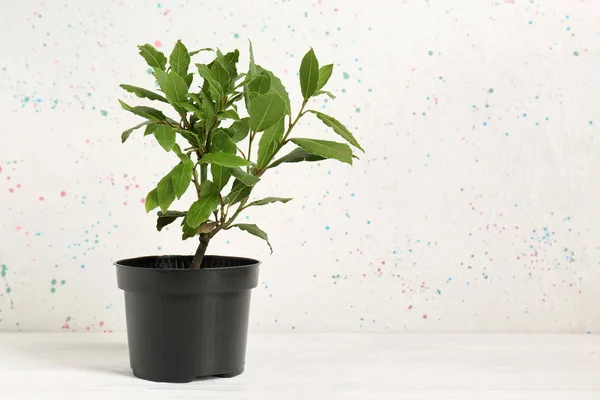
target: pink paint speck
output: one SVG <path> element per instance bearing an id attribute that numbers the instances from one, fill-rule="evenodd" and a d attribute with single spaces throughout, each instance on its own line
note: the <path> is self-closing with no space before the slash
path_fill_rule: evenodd
<path id="1" fill-rule="evenodd" d="M 428 317 L 427 314 L 423 314 L 422 318 L 425 319 L 429 318 Z"/>
<path id="2" fill-rule="evenodd" d="M 40 196 L 39 199 L 40 201 L 44 201 L 46 199 L 42 196 Z"/>
<path id="3" fill-rule="evenodd" d="M 67 195 L 66 191 L 61 191 L 60 194 L 61 197 L 65 197 Z"/>
<path id="4" fill-rule="evenodd" d="M 99 324 L 100 327 L 103 327 L 104 326 L 104 322 L 102 321 L 100 321 Z"/>
<path id="5" fill-rule="evenodd" d="M 160 48 L 162 45 L 161 41 L 160 40 L 156 40 L 154 43 L 154 44 L 156 48 Z"/>
<path id="6" fill-rule="evenodd" d="M 139 201 L 143 204 L 145 204 L 146 200 L 147 199 L 143 198 Z"/>
<path id="7" fill-rule="evenodd" d="M 408 306 L 408 310 L 410 310 L 414 307 L 411 305 L 410 305 Z"/>

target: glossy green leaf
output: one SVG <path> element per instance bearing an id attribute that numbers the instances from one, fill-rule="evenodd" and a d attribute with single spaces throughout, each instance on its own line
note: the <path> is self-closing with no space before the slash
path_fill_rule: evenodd
<path id="1" fill-rule="evenodd" d="M 231 175 L 233 175 L 239 181 L 245 185 L 248 186 L 252 186 L 259 182 L 260 178 L 257 177 L 246 172 L 240 168 L 232 168 L 230 169 Z"/>
<path id="2" fill-rule="evenodd" d="M 154 135 L 158 142 L 166 151 L 170 151 L 175 143 L 176 139 L 175 131 L 171 126 L 160 124 L 162 125 L 157 126 L 154 132 Z"/>
<path id="3" fill-rule="evenodd" d="M 150 124 L 150 121 L 145 121 L 135 126 L 124 131 L 121 136 L 122 143 L 126 143 L 125 142 L 133 131 L 149 124 Z"/>
<path id="4" fill-rule="evenodd" d="M 132 107 L 123 102 L 124 101 L 119 100 L 120 104 L 121 104 L 122 108 L 134 114 L 150 120 L 157 122 L 166 121 L 166 116 L 160 111 L 153 108 L 144 106 L 140 106 Z"/>
<path id="5" fill-rule="evenodd" d="M 258 65 L 257 66 L 257 71 L 260 73 L 266 72 L 269 76 L 271 81 L 271 86 L 269 92 L 273 93 L 277 93 L 284 101 L 286 108 L 286 113 L 291 116 L 291 104 L 289 96 L 284 86 L 279 78 L 275 76 L 273 72 L 269 71 Z"/>
<path id="6" fill-rule="evenodd" d="M 330 99 L 335 100 L 336 96 L 331 93 L 332 92 L 322 90 L 318 90 L 313 94 L 313 98 L 314 97 L 321 95 L 327 95 Z"/>
<path id="7" fill-rule="evenodd" d="M 192 173 L 194 165 L 191 161 L 189 162 L 182 162 L 175 167 L 172 171 L 172 183 L 175 194 L 177 198 L 181 198 L 188 188 L 191 182 L 192 177 Z"/>
<path id="8" fill-rule="evenodd" d="M 223 120 L 230 119 L 238 121 L 240 118 L 236 111 L 232 109 L 228 109 L 230 110 L 223 111 L 218 114 L 219 119 Z"/>
<path id="9" fill-rule="evenodd" d="M 255 63 L 255 60 L 253 50 L 252 42 L 249 40 L 249 54 L 250 58 L 249 71 L 248 75 L 252 78 L 258 74 L 257 67 Z"/>
<path id="10" fill-rule="evenodd" d="M 190 63 L 190 56 L 187 49 L 180 40 L 178 40 L 169 58 L 169 64 L 172 72 L 175 72 L 178 76 L 183 77 L 187 76 L 188 72 L 188 68 Z"/>
<path id="11" fill-rule="evenodd" d="M 188 101 L 182 101 L 184 102 L 180 102 L 176 103 L 177 106 L 185 110 L 185 111 L 192 112 L 196 117 L 200 119 L 202 118 L 201 111 L 193 105 L 187 102 Z"/>
<path id="12" fill-rule="evenodd" d="M 126 84 L 122 84 L 119 86 L 128 92 L 135 94 L 138 98 L 146 98 L 150 100 L 156 100 L 164 102 L 168 102 L 166 98 L 158 94 L 146 89 Z"/>
<path id="13" fill-rule="evenodd" d="M 268 204 L 277 202 L 286 203 L 292 200 L 292 198 L 284 198 L 272 197 L 268 197 L 260 200 L 254 201 L 246 205 L 246 207 L 255 206 L 260 206 Z"/>
<path id="14" fill-rule="evenodd" d="M 271 87 L 271 78 L 269 74 L 265 71 L 260 74 L 252 79 L 248 84 L 248 90 L 253 93 L 260 94 L 264 94 L 268 93 Z"/>
<path id="15" fill-rule="evenodd" d="M 186 224 L 193 228 L 197 228 L 204 222 L 208 220 L 212 212 L 217 209 L 219 202 L 218 190 L 211 181 L 206 180 L 202 183 L 201 190 L 201 195 L 199 200 L 193 203 L 188 212 L 186 219 Z"/>
<path id="16" fill-rule="evenodd" d="M 248 186 L 244 184 L 240 181 L 236 179 L 233 184 L 231 191 L 227 196 L 226 201 L 229 205 L 233 205 L 247 198 L 250 194 L 252 190 L 252 186 Z"/>
<path id="17" fill-rule="evenodd" d="M 259 170 L 267 166 L 269 162 L 273 159 L 277 150 L 283 139 L 284 133 L 284 118 L 282 117 L 275 125 L 264 131 L 260 138 L 257 156 L 257 167 Z"/>
<path id="18" fill-rule="evenodd" d="M 157 193 L 158 203 L 161 211 L 166 212 L 175 199 L 176 197 L 173 187 L 172 182 L 172 172 L 170 172 L 160 180 L 157 186 Z"/>
<path id="19" fill-rule="evenodd" d="M 200 146 L 199 139 L 196 133 L 182 129 L 177 129 L 176 127 L 175 131 L 178 133 L 183 137 L 193 146 Z"/>
<path id="20" fill-rule="evenodd" d="M 154 134 L 154 132 L 159 125 L 160 124 L 153 123 L 149 123 L 146 127 L 146 128 L 144 132 L 144 136 L 146 136 Z"/>
<path id="21" fill-rule="evenodd" d="M 204 164 L 206 163 L 215 164 L 226 167 L 233 167 L 248 166 L 252 164 L 238 155 L 226 153 L 222 151 L 217 151 L 219 152 L 205 154 L 199 161 L 199 163 Z"/>
<path id="22" fill-rule="evenodd" d="M 190 88 L 192 85 L 194 77 L 194 75 L 193 73 L 189 73 L 184 77 L 184 81 L 185 81 L 188 88 Z"/>
<path id="23" fill-rule="evenodd" d="M 211 74 L 216 82 L 218 82 L 223 94 L 227 92 L 228 89 L 231 82 L 231 78 L 225 68 L 221 64 L 217 62 L 212 65 L 211 70 Z"/>
<path id="24" fill-rule="evenodd" d="M 323 88 L 331 77 L 333 70 L 333 64 L 327 64 L 329 65 L 325 65 L 319 69 L 318 78 L 317 90 L 319 90 Z"/>
<path id="25" fill-rule="evenodd" d="M 195 236 L 198 234 L 198 228 L 196 227 L 197 228 L 190 227 L 187 223 L 187 216 L 185 216 L 182 225 L 182 240 L 186 240 Z"/>
<path id="26" fill-rule="evenodd" d="M 335 159 L 352 165 L 352 151 L 350 147 L 343 143 L 322 140 L 301 138 L 293 138 L 291 141 L 308 152 L 326 158 Z"/>
<path id="27" fill-rule="evenodd" d="M 313 49 L 310 49 L 303 58 L 301 63 L 300 70 L 300 80 L 301 92 L 304 98 L 307 99 L 311 97 L 317 89 L 318 82 L 319 78 L 319 70 L 318 61 L 316 57 Z"/>
<path id="28" fill-rule="evenodd" d="M 216 129 L 213 133 L 213 137 L 211 147 L 211 151 L 222 151 L 226 153 L 235 154 L 237 149 L 235 144 L 224 129 Z M 211 174 L 215 185 L 220 191 L 228 182 L 231 176 L 230 168 L 215 164 L 211 164 Z"/>
<path id="29" fill-rule="evenodd" d="M 228 128 L 228 132 L 229 132 L 232 140 L 237 143 L 243 140 L 248 136 L 250 125 L 248 116 L 239 120 L 235 122 Z"/>
<path id="30" fill-rule="evenodd" d="M 208 85 L 211 95 L 215 99 L 220 99 L 223 95 L 223 90 L 220 84 L 213 76 L 211 69 L 207 65 L 203 64 L 196 64 L 198 71 L 199 75 L 204 78 Z"/>
<path id="31" fill-rule="evenodd" d="M 190 52 L 189 53 L 190 57 L 204 51 L 215 51 L 211 48 L 205 48 L 197 50 Z"/>
<path id="32" fill-rule="evenodd" d="M 147 213 L 156 208 L 159 207 L 157 189 L 155 188 L 148 193 L 145 200 L 145 209 Z"/>
<path id="33" fill-rule="evenodd" d="M 239 59 L 239 51 L 235 50 L 226 54 L 225 53 L 224 59 L 223 66 L 227 71 L 228 72 L 230 77 L 233 79 L 238 76 L 238 74 L 236 64 L 238 63 Z"/>
<path id="34" fill-rule="evenodd" d="M 160 87 L 164 93 L 169 103 L 179 110 L 177 104 L 186 100 L 186 96 L 188 89 L 188 87 L 184 79 L 175 72 L 166 73 L 160 70 L 156 69 L 154 71 L 155 76 Z"/>
<path id="35" fill-rule="evenodd" d="M 311 110 L 311 112 L 316 115 L 324 124 L 333 129 L 336 133 L 342 137 L 349 143 L 360 150 L 364 151 L 360 145 L 352 134 L 344 125 L 334 118 L 330 116 L 323 113 L 317 111 Z"/>
<path id="36" fill-rule="evenodd" d="M 159 210 L 157 221 L 157 230 L 160 231 L 166 226 L 170 224 L 176 220 L 181 217 L 185 217 L 188 212 L 184 212 L 168 210 L 164 213 Z"/>
<path id="37" fill-rule="evenodd" d="M 153 68 L 157 68 L 164 71 L 166 67 L 167 60 L 163 53 L 155 49 L 152 45 L 148 44 L 143 45 L 138 47 L 139 53 L 146 61 L 149 66 Z"/>
<path id="38" fill-rule="evenodd" d="M 270 164 L 268 168 L 273 168 L 283 163 L 295 163 L 305 161 L 312 162 L 325 160 L 325 158 L 308 152 L 301 148 L 296 148 L 286 155 L 277 160 Z"/>
<path id="39" fill-rule="evenodd" d="M 268 237 L 267 233 L 261 230 L 257 225 L 253 224 L 234 224 L 236 225 L 232 225 L 232 227 L 236 227 L 262 239 L 267 243 L 271 251 L 271 255 L 273 252 L 273 250 L 271 245 L 268 239 Z"/>
<path id="40" fill-rule="evenodd" d="M 254 132 L 260 132 L 269 128 L 278 122 L 286 114 L 285 101 L 276 93 L 269 93 L 267 94 L 257 96 L 253 101 L 249 111 L 250 117 L 250 124 Z"/>

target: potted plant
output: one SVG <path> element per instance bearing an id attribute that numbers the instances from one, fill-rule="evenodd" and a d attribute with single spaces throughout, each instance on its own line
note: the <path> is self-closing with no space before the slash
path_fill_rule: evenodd
<path id="1" fill-rule="evenodd" d="M 157 230 L 178 220 L 182 230 L 182 239 L 197 239 L 199 244 L 193 256 L 149 256 L 116 261 L 118 287 L 124 289 L 130 362 L 134 374 L 141 378 L 155 381 L 188 382 L 202 376 L 233 377 L 244 371 L 251 288 L 257 287 L 260 262 L 251 258 L 205 255 L 211 239 L 217 234 L 234 228 L 243 230 L 269 243 L 267 234 L 254 224 L 237 223 L 236 219 L 247 209 L 278 202 L 285 203 L 292 199 L 272 197 L 251 200 L 253 187 L 272 169 L 286 163 L 335 159 L 351 165 L 355 157 L 349 144 L 323 140 L 292 137 L 293 129 L 304 116 L 315 116 L 352 146 L 362 150 L 357 141 L 344 125 L 332 117 L 308 108 L 309 100 L 320 95 L 334 96 L 322 89 L 332 74 L 333 64 L 320 67 L 312 49 L 303 57 L 299 72 L 302 102 L 298 112 L 293 112 L 288 93 L 279 79 L 270 71 L 255 63 L 251 43 L 249 68 L 246 73 L 238 73 L 239 50 L 223 54 L 220 50 L 204 49 L 190 52 L 179 40 L 168 58 L 148 43 L 139 47 L 139 52 L 152 70 L 159 92 L 125 84 L 120 87 L 141 98 L 161 103 L 177 116 L 172 119 L 158 109 L 145 106 L 131 106 L 120 100 L 123 109 L 145 119 L 141 123 L 123 132 L 122 141 L 126 141 L 134 130 L 144 127 L 144 136 L 153 136 L 165 151 L 172 153 L 177 163 L 146 196 L 145 208 L 148 213 L 158 207 Z M 173 209 L 172 204 L 190 188 L 197 199 L 188 207 Z M 215 55 L 210 63 L 197 63 L 191 68 L 191 58 L 200 52 Z M 244 104 L 248 116 L 242 116 L 240 103 Z M 284 147 L 292 150 L 280 157 Z"/>

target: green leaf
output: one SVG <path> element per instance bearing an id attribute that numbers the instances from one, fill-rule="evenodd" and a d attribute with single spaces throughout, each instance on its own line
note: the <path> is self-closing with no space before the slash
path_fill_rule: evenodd
<path id="1" fill-rule="evenodd" d="M 188 88 L 190 88 L 193 82 L 194 76 L 194 74 L 192 73 L 188 73 L 184 78 L 185 81 Z"/>
<path id="2" fill-rule="evenodd" d="M 222 63 L 217 62 L 212 65 L 211 69 L 211 73 L 215 81 L 218 82 L 223 94 L 226 93 L 229 87 L 231 80 L 230 76 L 226 70 L 221 64 Z"/>
<path id="3" fill-rule="evenodd" d="M 321 140 L 301 138 L 295 138 L 290 140 L 310 153 L 318 155 L 322 157 L 334 159 L 341 161 L 345 163 L 352 164 L 352 151 L 350 147 L 343 143 Z"/>
<path id="4" fill-rule="evenodd" d="M 188 91 L 188 87 L 184 79 L 175 72 L 166 73 L 155 68 L 154 73 L 158 83 L 170 104 L 174 106 L 179 111 L 180 109 L 177 104 L 186 100 L 186 95 Z"/>
<path id="5" fill-rule="evenodd" d="M 309 110 L 314 114 L 326 125 L 332 128 L 336 133 L 342 137 L 349 143 L 360 150 L 364 151 L 360 145 L 350 131 L 342 124 L 334 118 L 330 116 L 314 110 Z"/>
<path id="6" fill-rule="evenodd" d="M 199 74 L 208 84 L 211 96 L 215 99 L 220 99 L 223 95 L 223 90 L 220 84 L 213 76 L 211 69 L 207 65 L 203 64 L 196 64 Z"/>
<path id="7" fill-rule="evenodd" d="M 157 225 L 157 230 L 160 231 L 166 226 L 170 224 L 180 217 L 184 217 L 188 212 L 184 212 L 168 210 L 164 213 L 160 211 L 158 212 Z"/>
<path id="8" fill-rule="evenodd" d="M 227 195 L 226 201 L 229 205 L 233 205 L 245 199 L 250 195 L 253 186 L 247 186 L 237 179 L 236 179 L 232 186 L 231 192 Z"/>
<path id="9" fill-rule="evenodd" d="M 265 130 L 276 124 L 281 119 L 282 119 L 286 112 L 284 100 L 276 93 L 267 93 L 269 94 L 257 96 L 253 101 L 249 111 L 250 117 L 250 125 L 255 132 L 260 132 Z"/>
<path id="10" fill-rule="evenodd" d="M 196 236 L 198 233 L 198 228 L 196 227 L 197 228 L 190 227 L 187 223 L 187 217 L 188 216 L 184 217 L 184 221 L 182 224 L 182 239 L 185 240 L 192 237 Z"/>
<path id="11" fill-rule="evenodd" d="M 258 74 L 257 67 L 255 63 L 255 62 L 252 43 L 249 39 L 249 52 L 250 58 L 249 71 L 248 75 L 250 75 L 250 77 L 254 77 Z"/>
<path id="12" fill-rule="evenodd" d="M 215 51 L 211 48 L 205 48 L 197 50 L 190 52 L 189 53 L 190 57 L 204 51 Z"/>
<path id="13" fill-rule="evenodd" d="M 268 204 L 277 202 L 286 203 L 292 200 L 292 198 L 284 198 L 272 197 L 268 197 L 250 203 L 246 205 L 246 207 L 255 206 L 260 206 Z"/>
<path id="14" fill-rule="evenodd" d="M 251 234 L 260 238 L 267 242 L 272 254 L 273 250 L 271 245 L 268 239 L 268 235 L 257 226 L 258 225 L 252 224 L 234 224 L 236 225 L 232 225 L 232 227 L 236 227 Z"/>
<path id="15" fill-rule="evenodd" d="M 154 134 L 158 142 L 166 151 L 170 151 L 175 143 L 176 139 L 175 130 L 171 127 L 167 125 L 161 124 L 155 129 Z"/>
<path id="16" fill-rule="evenodd" d="M 181 77 L 187 76 L 188 69 L 190 62 L 190 56 L 187 49 L 180 40 L 178 40 L 169 58 L 169 62 L 171 70 Z"/>
<path id="17" fill-rule="evenodd" d="M 135 126 L 124 131 L 121 136 L 122 143 L 126 143 L 125 142 L 133 131 L 149 124 L 150 124 L 150 121 L 145 121 Z"/>
<path id="18" fill-rule="evenodd" d="M 282 117 L 277 123 L 265 131 L 261 136 L 258 147 L 257 167 L 259 170 L 267 166 L 274 156 L 284 136 L 284 118 Z"/>
<path id="19" fill-rule="evenodd" d="M 142 88 L 125 84 L 122 84 L 119 86 L 128 92 L 135 94 L 138 97 L 142 98 L 146 98 L 150 100 L 156 100 L 164 102 L 168 102 L 167 99 L 160 95 L 149 90 Z"/>
<path id="20" fill-rule="evenodd" d="M 248 136 L 250 125 L 249 118 L 247 117 L 235 122 L 228 128 L 228 132 L 229 132 L 232 140 L 237 143 L 243 140 Z"/>
<path id="21" fill-rule="evenodd" d="M 228 119 L 239 120 L 240 118 L 236 111 L 232 109 L 231 109 L 220 112 L 218 115 L 219 119 L 223 120 Z"/>
<path id="22" fill-rule="evenodd" d="M 271 78 L 269 74 L 264 70 L 262 73 L 252 79 L 248 84 L 248 88 L 250 92 L 258 94 L 264 94 L 268 93 L 271 87 Z"/>
<path id="23" fill-rule="evenodd" d="M 273 168 L 283 163 L 295 163 L 305 161 L 311 162 L 324 160 L 325 158 L 308 152 L 301 148 L 296 148 L 286 155 L 277 160 L 270 164 L 268 168 Z"/>
<path id="24" fill-rule="evenodd" d="M 235 154 L 237 149 L 235 144 L 224 129 L 216 129 L 213 133 L 211 148 L 211 151 L 222 151 L 226 153 Z M 231 176 L 230 168 L 221 166 L 216 164 L 211 164 L 211 174 L 215 185 L 220 191 L 228 182 Z"/>
<path id="25" fill-rule="evenodd" d="M 248 166 L 252 164 L 244 159 L 234 154 L 226 153 L 222 151 L 218 151 L 214 153 L 208 153 L 203 156 L 199 161 L 200 164 L 207 163 L 216 164 L 221 166 L 228 167 L 233 167 Z"/>
<path id="26" fill-rule="evenodd" d="M 140 106 L 132 107 L 123 102 L 124 101 L 119 100 L 120 104 L 121 104 L 122 108 L 134 114 L 153 121 L 158 122 L 166 121 L 166 116 L 160 111 L 153 108 L 144 106 Z"/>
<path id="27" fill-rule="evenodd" d="M 286 90 L 280 79 L 274 75 L 271 71 L 265 69 L 260 66 L 257 66 L 257 70 L 261 73 L 266 72 L 269 76 L 271 80 L 271 86 L 268 92 L 279 94 L 284 101 L 286 108 L 286 113 L 291 116 L 291 105 L 289 95 Z"/>
<path id="28" fill-rule="evenodd" d="M 323 88 L 330 78 L 332 74 L 333 68 L 333 64 L 329 64 L 324 66 L 319 69 L 318 78 L 317 90 L 319 90 Z"/>
<path id="29" fill-rule="evenodd" d="M 161 211 L 166 212 L 170 205 L 172 204 L 176 197 L 173 187 L 172 182 L 172 172 L 170 172 L 160 180 L 157 186 L 157 193 L 158 203 L 160 207 Z"/>
<path id="30" fill-rule="evenodd" d="M 183 137 L 193 146 L 200 146 L 199 138 L 198 137 L 196 133 L 182 129 L 176 129 L 174 130 L 178 133 Z"/>
<path id="31" fill-rule="evenodd" d="M 156 129 L 159 125 L 160 124 L 153 123 L 149 123 L 146 127 L 145 131 L 144 132 L 144 136 L 152 135 Z"/>
<path id="32" fill-rule="evenodd" d="M 242 183 L 247 186 L 252 186 L 259 182 L 260 180 L 261 179 L 244 171 L 240 168 L 231 168 L 230 173 Z"/>
<path id="33" fill-rule="evenodd" d="M 232 79 L 238 76 L 236 65 L 239 60 L 239 51 L 237 50 L 232 51 L 234 52 L 230 52 L 226 54 L 225 53 L 224 59 L 223 66 L 227 71 Z"/>
<path id="34" fill-rule="evenodd" d="M 139 53 L 146 61 L 149 66 L 153 68 L 157 68 L 164 71 L 166 67 L 167 60 L 163 53 L 155 49 L 151 44 L 145 44 L 137 47 L 140 51 Z"/>
<path id="35" fill-rule="evenodd" d="M 331 92 L 322 90 L 318 90 L 313 94 L 313 98 L 314 97 L 325 94 L 326 95 L 330 98 L 330 99 L 335 100 L 336 96 L 334 96 Z"/>
<path id="36" fill-rule="evenodd" d="M 145 209 L 147 213 L 156 208 L 159 206 L 158 198 L 157 189 L 155 188 L 148 193 L 145 200 Z"/>
<path id="37" fill-rule="evenodd" d="M 181 198 L 188 188 L 191 182 L 194 165 L 191 161 L 189 162 L 182 162 L 175 167 L 172 171 L 172 183 L 175 194 L 177 198 Z"/>
<path id="38" fill-rule="evenodd" d="M 193 203 L 188 212 L 186 220 L 186 224 L 193 228 L 197 228 L 210 217 L 211 213 L 216 210 L 219 204 L 219 192 L 218 190 L 211 181 L 206 180 L 202 183 L 201 190 L 201 195 L 199 200 Z"/>
<path id="39" fill-rule="evenodd" d="M 202 118 L 201 111 L 198 109 L 193 105 L 185 101 L 181 102 L 176 103 L 177 106 L 185 110 L 185 111 L 192 112 L 196 117 L 200 119 Z"/>
<path id="40" fill-rule="evenodd" d="M 307 99 L 311 97 L 317 89 L 318 82 L 319 78 L 319 70 L 318 61 L 316 57 L 313 49 L 311 48 L 306 54 L 303 58 L 301 63 L 300 70 L 300 80 L 301 92 L 304 98 Z"/>

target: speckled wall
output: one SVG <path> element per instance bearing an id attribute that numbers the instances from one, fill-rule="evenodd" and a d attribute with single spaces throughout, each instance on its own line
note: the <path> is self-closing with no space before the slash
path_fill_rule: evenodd
<path id="1" fill-rule="evenodd" d="M 312 46 L 322 63 L 336 63 L 329 87 L 338 98 L 333 102 L 321 97 L 312 104 L 344 120 L 368 152 L 353 167 L 331 161 L 282 167 L 259 184 L 256 194 L 295 198 L 291 203 L 252 210 L 243 218 L 257 223 L 270 234 L 275 253 L 271 256 L 263 242 L 239 232 L 216 236 L 211 253 L 254 256 L 263 261 L 259 287 L 253 292 L 252 329 L 290 331 L 533 331 L 594 333 L 600 329 L 600 53 L 600 4 L 595 1 L 548 0 L 264 1 L 63 1 L 1 1 L 0 105 L 2 112 L 0 135 L 0 330 L 117 331 L 125 329 L 122 294 L 116 287 L 113 260 L 130 256 L 193 252 L 194 243 L 181 241 L 178 228 L 156 233 L 154 217 L 144 214 L 143 197 L 172 166 L 172 158 L 139 132 L 122 146 L 119 133 L 139 120 L 119 108 L 117 97 L 138 105 L 144 102 L 117 87 L 121 82 L 152 88 L 153 80 L 135 46 L 147 42 L 168 53 L 178 38 L 190 48 L 213 47 L 242 50 L 242 65 L 247 65 L 247 37 L 253 41 L 257 61 L 280 75 L 297 107 L 300 97 L 297 73 L 302 55 Z M 317 119 L 306 118 L 299 127 L 298 136 L 332 137 Z"/>

